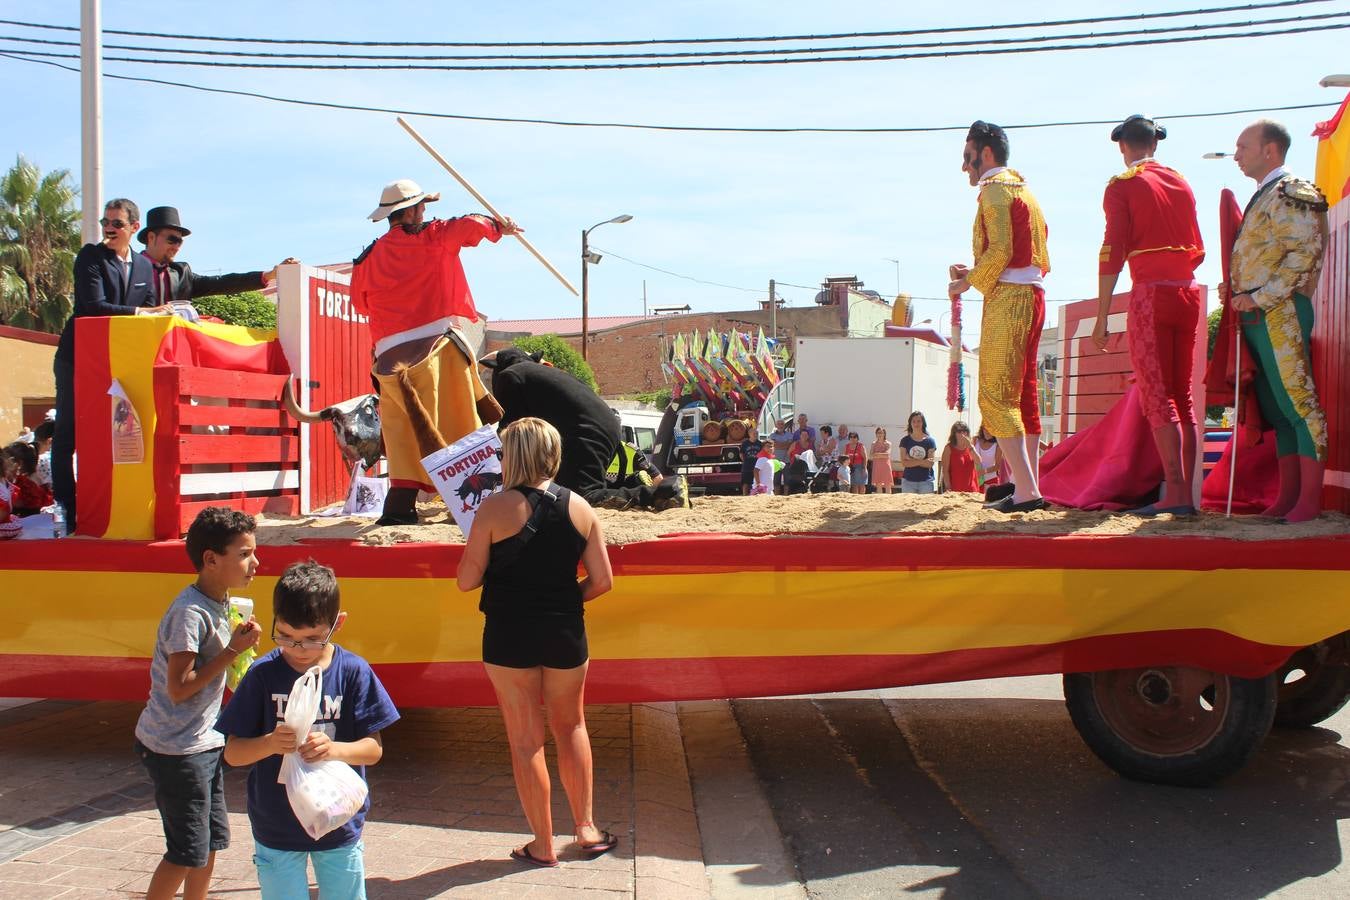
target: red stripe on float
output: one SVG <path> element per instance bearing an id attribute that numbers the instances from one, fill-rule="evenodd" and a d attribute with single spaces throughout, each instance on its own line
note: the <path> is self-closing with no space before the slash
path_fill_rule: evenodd
<path id="1" fill-rule="evenodd" d="M 1248 678 L 1265 676 L 1283 664 L 1295 648 L 1260 644 L 1214 630 L 1194 629 L 1095 637 L 1055 644 L 904 655 L 858 655 L 651 659 L 592 659 L 585 696 L 589 703 L 624 703 L 787 695 L 875 689 L 1001 677 L 1052 674 L 1150 666 L 1185 665 Z M 144 700 L 149 687 L 149 659 L 21 655 L 0 655 L 0 696 L 101 700 Z M 372 666 L 397 704 L 404 707 L 494 705 L 495 698 L 480 662 L 466 661 L 430 663 L 377 663 Z"/>
<path id="2" fill-rule="evenodd" d="M 77 507 L 77 533 L 99 537 L 106 532 L 109 525 L 112 497 L 112 456 L 110 403 L 108 392 L 112 379 L 110 363 L 110 317 L 83 317 L 75 321 L 78 363 L 75 368 L 75 413 L 77 426 L 78 474 L 76 487 Z"/>
<path id="3" fill-rule="evenodd" d="M 642 543 L 610 546 L 610 556 L 616 575 L 689 575 L 734 572 L 862 571 L 1009 568 L 1209 571 L 1219 569 L 1350 571 L 1350 535 L 1270 541 L 1244 541 L 1182 536 L 1157 538 L 1066 535 L 769 535 L 685 534 Z M 289 563 L 311 557 L 334 567 L 341 576 L 384 579 L 423 578 L 453 579 L 463 547 L 459 544 L 409 543 L 380 546 L 317 537 L 294 545 L 263 545 L 259 552 L 264 577 L 278 575 Z M 34 542 L 25 546 L 22 569 L 50 571 L 184 572 L 182 542 L 97 541 L 92 543 Z"/>

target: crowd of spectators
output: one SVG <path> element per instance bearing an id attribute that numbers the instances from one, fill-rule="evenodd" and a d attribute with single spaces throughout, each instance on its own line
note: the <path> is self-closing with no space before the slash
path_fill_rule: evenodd
<path id="1" fill-rule="evenodd" d="M 965 422 L 955 422 L 942 448 L 928 431 L 926 418 L 920 410 L 910 414 L 905 434 L 894 444 L 883 427 L 876 427 L 869 443 L 846 424 L 812 426 L 807 414 L 777 420 L 774 430 L 764 438 L 752 427 L 741 444 L 741 491 L 743 495 L 841 492 L 859 494 L 899 492 L 925 494 L 944 492 L 978 493 L 1001 480 L 997 445 L 982 428 L 974 438 Z"/>
<path id="2" fill-rule="evenodd" d="M 19 432 L 18 439 L 0 449 L 0 495 L 11 514 L 18 517 L 33 515 L 52 505 L 50 450 L 54 429 L 53 417 L 49 417 L 34 429 L 26 427 Z"/>

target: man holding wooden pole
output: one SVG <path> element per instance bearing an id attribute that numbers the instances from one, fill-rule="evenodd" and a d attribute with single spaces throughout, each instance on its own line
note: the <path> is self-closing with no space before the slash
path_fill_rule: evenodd
<path id="1" fill-rule="evenodd" d="M 396 366 L 406 366 L 410 382 L 444 439 L 450 443 L 501 417 L 501 410 L 480 380 L 468 342 L 452 322 L 456 315 L 475 321 L 478 316 L 459 257 L 459 250 L 521 231 L 511 219 L 469 214 L 455 219 L 424 221 L 425 204 L 439 199 L 439 193 L 426 193 L 412 180 L 404 179 L 387 184 L 370 220 L 388 220 L 388 231 L 355 259 L 351 283 L 352 301 L 358 311 L 368 316 L 375 351 L 373 374 L 380 388 L 382 429 L 391 485 L 379 524 L 414 524 L 418 521 L 415 502 L 418 490 L 434 491 L 421 465 L 421 457 L 395 373 Z"/>

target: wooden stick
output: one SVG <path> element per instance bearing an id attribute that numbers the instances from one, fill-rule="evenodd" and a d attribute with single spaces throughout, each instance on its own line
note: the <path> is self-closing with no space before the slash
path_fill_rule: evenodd
<path id="1" fill-rule="evenodd" d="M 398 123 L 408 133 L 499 222 L 505 219 L 488 200 L 482 195 L 431 145 L 401 116 L 396 118 Z M 519 232 L 514 235 L 527 250 L 575 296 L 579 296 L 579 292 L 560 271 L 556 268 Z"/>

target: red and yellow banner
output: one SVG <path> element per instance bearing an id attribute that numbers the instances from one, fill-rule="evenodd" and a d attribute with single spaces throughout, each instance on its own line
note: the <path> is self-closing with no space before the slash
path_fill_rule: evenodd
<path id="1" fill-rule="evenodd" d="M 611 549 L 616 588 L 588 608 L 587 623 L 593 662 L 587 693 L 591 702 L 625 702 L 841 691 L 1003 676 L 1163 665 L 1191 665 L 1251 678 L 1277 669 L 1293 650 L 1350 629 L 1350 537 L 1257 542 L 1178 538 L 911 535 L 861 536 L 685 535 Z M 142 700 L 148 688 L 148 666 L 159 616 L 191 577 L 181 543 L 66 541 L 27 544 L 22 559 L 0 559 L 0 695 Z M 265 631 L 270 630 L 269 598 L 277 576 L 292 561 L 313 557 L 337 569 L 348 619 L 340 641 L 373 663 L 396 700 L 405 705 L 473 705 L 493 702 L 479 662 L 481 627 L 477 593 L 461 594 L 453 583 L 459 545 L 408 544 L 382 548 L 316 540 L 302 546 L 260 547 L 261 573 L 245 595 L 253 598 Z"/>
<path id="2" fill-rule="evenodd" d="M 1319 139 L 1316 160 L 1316 181 L 1332 206 L 1350 196 L 1350 111 L 1350 94 L 1345 99 L 1332 118 L 1317 125 L 1313 135 Z"/>
<path id="3" fill-rule="evenodd" d="M 78 476 L 77 489 L 79 534 L 96 537 L 145 540 L 155 535 L 155 437 L 158 418 L 154 386 L 154 366 L 169 363 L 244 371 L 286 373 L 286 367 L 275 332 L 213 323 L 190 323 L 176 316 L 120 316 L 77 319 L 79 360 L 76 372 L 76 395 Z M 120 461 L 114 443 L 109 390 L 115 378 L 140 421 L 140 461 Z"/>

